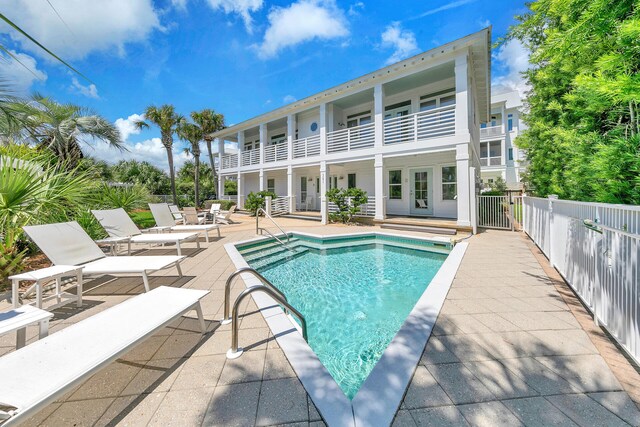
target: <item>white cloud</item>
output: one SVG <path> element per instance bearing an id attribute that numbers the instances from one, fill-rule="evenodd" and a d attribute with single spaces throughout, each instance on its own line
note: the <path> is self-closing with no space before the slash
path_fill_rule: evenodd
<path id="1" fill-rule="evenodd" d="M 38 80 L 43 81 L 47 80 L 47 75 L 44 71 L 37 69 L 37 61 L 32 57 L 26 54 L 10 51 L 16 58 L 14 58 L 4 54 L 0 55 L 0 78 L 5 79 L 12 89 L 12 95 L 24 95 L 28 94 L 33 83 Z"/>
<path id="2" fill-rule="evenodd" d="M 337 7 L 335 0 L 300 0 L 287 7 L 274 7 L 268 14 L 269 26 L 266 30 L 262 44 L 258 48 L 259 56 L 264 59 L 276 56 L 284 48 L 315 39 L 326 40 L 348 36 L 349 32 L 343 11 Z"/>
<path id="3" fill-rule="evenodd" d="M 253 32 L 251 12 L 255 12 L 262 8 L 263 4 L 263 0 L 207 0 L 210 7 L 214 9 L 222 9 L 226 14 L 234 13 L 239 14 L 243 20 L 247 32 L 251 33 Z"/>
<path id="4" fill-rule="evenodd" d="M 361 1 L 357 1 L 357 2 L 353 4 L 349 7 L 348 12 L 347 12 L 349 16 L 355 16 L 359 15 L 360 10 L 364 10 L 365 6 L 365 4 Z"/>
<path id="5" fill-rule="evenodd" d="M 142 131 L 135 125 L 136 122 L 144 120 L 144 115 L 133 114 L 126 118 L 118 118 L 114 123 L 120 132 L 121 137 L 124 142 L 128 141 L 128 137 L 133 134 L 138 134 Z"/>
<path id="6" fill-rule="evenodd" d="M 124 55 L 126 43 L 144 41 L 154 29 L 162 29 L 157 12 L 154 8 L 151 0 L 117 0 L 99 1 L 73 0 L 58 1 L 55 5 L 60 17 L 44 2 L 28 0 L 3 0 L 3 9 L 11 12 L 11 18 L 14 22 L 56 54 L 66 60 L 80 59 L 94 51 L 115 51 Z M 0 32 L 10 34 L 13 39 L 20 42 L 23 48 L 48 58 L 40 49 L 3 23 L 0 27 Z"/>
<path id="7" fill-rule="evenodd" d="M 492 82 L 492 91 L 498 93 L 517 90 L 523 98 L 530 88 L 527 84 L 521 73 L 529 68 L 529 51 L 517 40 L 513 40 L 501 46 L 498 50 L 493 53 L 493 58 L 497 63 L 495 67 L 503 72 L 497 73 Z"/>
<path id="8" fill-rule="evenodd" d="M 411 31 L 402 29 L 399 22 L 394 22 L 386 27 L 385 31 L 381 34 L 383 48 L 393 48 L 394 51 L 390 57 L 386 60 L 386 64 L 391 64 L 402 60 L 419 51 L 415 36 Z"/>
<path id="9" fill-rule="evenodd" d="M 72 82 L 71 89 L 76 92 L 88 97 L 98 99 L 99 97 L 97 88 L 95 84 L 90 84 L 86 86 L 81 84 L 76 77 L 72 77 Z"/>
<path id="10" fill-rule="evenodd" d="M 173 7 L 179 10 L 186 10 L 187 2 L 187 0 L 171 0 L 171 3 Z"/>
<path id="11" fill-rule="evenodd" d="M 283 99 L 283 103 L 286 104 L 294 102 L 298 99 L 297 98 L 291 95 L 286 95 Z"/>
<path id="12" fill-rule="evenodd" d="M 146 161 L 168 172 L 168 164 L 166 150 L 162 144 L 160 138 L 157 137 L 134 143 L 126 143 L 125 145 L 129 151 L 121 151 L 111 148 L 106 144 L 96 144 L 92 147 L 87 149 L 87 153 L 94 157 L 105 161 L 109 163 L 114 164 L 122 160 L 129 160 Z M 183 151 L 180 145 L 174 142 L 173 153 L 174 163 L 176 170 L 180 169 L 186 161 L 191 158 Z"/>
<path id="13" fill-rule="evenodd" d="M 431 15 L 447 10 L 465 5 L 473 2 L 476 0 L 455 0 L 457 1 L 452 1 L 441 6 L 433 9 L 428 10 L 414 17 L 410 18 L 410 20 L 417 19 Z"/>

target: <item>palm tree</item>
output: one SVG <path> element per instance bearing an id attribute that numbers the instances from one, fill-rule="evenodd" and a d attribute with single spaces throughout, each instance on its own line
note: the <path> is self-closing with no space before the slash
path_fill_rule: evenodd
<path id="1" fill-rule="evenodd" d="M 172 195 L 174 203 L 177 204 L 177 200 L 174 165 L 173 158 L 173 135 L 176 131 L 178 125 L 184 118 L 175 112 L 175 108 L 171 104 L 166 104 L 159 107 L 151 105 L 146 108 L 144 112 L 145 119 L 160 128 L 161 136 L 161 141 L 167 152 L 169 170 Z M 149 124 L 145 121 L 139 121 L 134 124 L 139 128 L 149 128 Z"/>
<path id="2" fill-rule="evenodd" d="M 202 139 L 202 130 L 198 125 L 184 121 L 182 121 L 177 128 L 177 133 L 180 138 L 190 143 L 191 147 L 184 150 L 194 156 L 194 176 L 195 198 L 195 202 L 196 206 L 199 206 L 199 186 L 200 164 L 200 142 Z"/>
<path id="3" fill-rule="evenodd" d="M 23 126 L 11 136 L 11 127 L 0 126 L 0 130 L 5 138 L 10 139 L 32 141 L 41 147 L 48 149 L 56 155 L 60 162 L 64 162 L 69 168 L 75 167 L 84 156 L 82 149 L 83 144 L 91 145 L 95 140 L 106 142 L 112 147 L 125 150 L 119 131 L 114 124 L 97 114 L 93 114 L 88 110 L 72 104 L 62 104 L 35 93 L 30 100 L 17 100 L 15 104 L 20 112 Z"/>
<path id="4" fill-rule="evenodd" d="M 217 177 L 215 169 L 214 159 L 212 149 L 212 143 L 213 139 L 212 134 L 225 128 L 224 121 L 224 116 L 210 109 L 205 109 L 199 112 L 192 112 L 191 116 L 193 120 L 200 128 L 202 132 L 202 139 L 206 142 L 210 164 L 213 177 L 214 189 L 217 195 Z"/>

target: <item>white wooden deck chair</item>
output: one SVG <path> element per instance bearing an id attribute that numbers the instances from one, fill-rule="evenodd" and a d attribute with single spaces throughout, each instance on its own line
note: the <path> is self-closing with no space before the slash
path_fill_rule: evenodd
<path id="1" fill-rule="evenodd" d="M 416 199 L 417 204 L 418 202 L 418 207 L 422 209 L 428 209 L 428 205 L 426 203 L 424 199 Z"/>
<path id="2" fill-rule="evenodd" d="M 212 222 L 216 215 L 220 213 L 221 208 L 221 204 L 219 203 L 215 203 L 210 206 L 210 207 L 208 212 L 203 212 L 198 214 L 199 217 L 204 217 L 205 219 L 204 223 L 207 223 L 205 222 L 211 218 Z"/>
<path id="3" fill-rule="evenodd" d="M 217 223 L 219 222 L 224 224 L 228 224 L 232 223 L 231 217 L 236 210 L 236 206 L 234 205 L 233 204 L 229 210 L 225 212 L 221 212 L 214 216 L 215 222 Z"/>
<path id="4" fill-rule="evenodd" d="M 187 312 L 195 310 L 198 316 L 202 334 L 207 331 L 199 301 L 210 291 L 176 288 L 161 286 L 145 294 L 136 296 L 63 329 L 25 347 L 10 353 L 0 358 L 0 426 L 5 427 L 18 425 L 27 420 L 49 404 L 84 382 L 88 378 Z"/>
<path id="5" fill-rule="evenodd" d="M 185 219 L 182 213 L 177 205 L 169 205 L 169 208 L 174 218 L 175 222 L 176 225 L 183 224 L 185 224 Z"/>
<path id="6" fill-rule="evenodd" d="M 219 238 L 221 236 L 219 226 L 215 224 L 187 225 L 175 225 L 172 214 L 167 204 L 163 203 L 154 204 L 150 203 L 149 206 L 156 223 L 156 229 L 168 229 L 177 232 L 196 232 L 203 233 L 207 242 L 209 242 L 209 232 L 213 230 L 217 230 Z"/>
<path id="7" fill-rule="evenodd" d="M 106 256 L 98 246 L 76 221 L 71 222 L 22 227 L 25 232 L 50 260 L 55 265 L 80 265 L 84 267 L 82 272 L 83 276 L 119 274 L 142 275 L 146 292 L 150 290 L 148 278 L 149 273 L 172 267 L 176 268 L 180 277 L 182 277 L 182 272 L 179 264 L 185 256 Z"/>
<path id="8" fill-rule="evenodd" d="M 148 244 L 156 244 L 175 243 L 178 256 L 182 255 L 181 250 L 181 243 L 188 241 L 196 241 L 198 249 L 200 246 L 198 238 L 198 233 L 181 233 L 151 234 L 152 233 L 143 234 L 138 228 L 126 212 L 121 208 L 117 209 L 103 210 L 93 210 L 91 211 L 110 237 L 129 237 L 129 243 Z"/>

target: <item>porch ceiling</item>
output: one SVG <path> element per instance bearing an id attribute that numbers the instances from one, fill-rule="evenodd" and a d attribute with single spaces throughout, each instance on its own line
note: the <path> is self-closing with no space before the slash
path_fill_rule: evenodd
<path id="1" fill-rule="evenodd" d="M 389 96 L 416 88 L 418 86 L 422 86 L 438 82 L 439 81 L 454 77 L 454 61 L 452 61 L 408 76 L 403 78 L 392 81 L 384 85 L 385 87 L 385 95 Z"/>

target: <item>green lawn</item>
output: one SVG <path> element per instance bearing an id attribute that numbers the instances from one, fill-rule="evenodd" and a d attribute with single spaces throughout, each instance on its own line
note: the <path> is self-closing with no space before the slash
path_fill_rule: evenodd
<path id="1" fill-rule="evenodd" d="M 144 211 L 139 211 L 131 212 L 129 215 L 139 228 L 147 228 L 155 226 L 155 221 L 150 211 L 146 210 Z"/>

